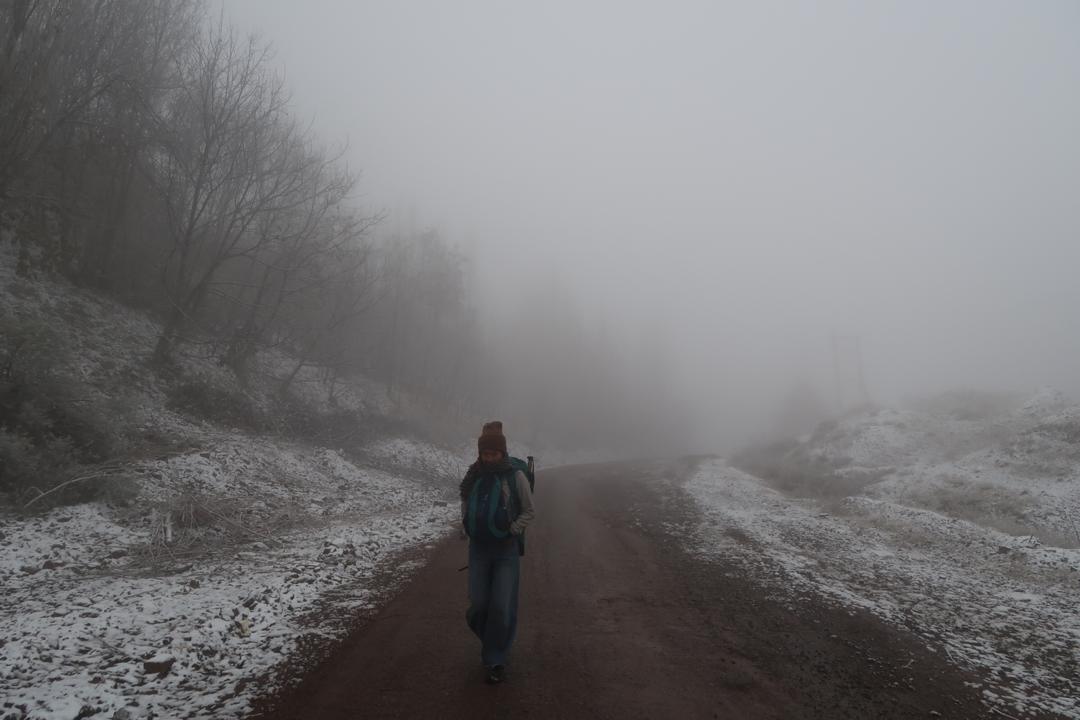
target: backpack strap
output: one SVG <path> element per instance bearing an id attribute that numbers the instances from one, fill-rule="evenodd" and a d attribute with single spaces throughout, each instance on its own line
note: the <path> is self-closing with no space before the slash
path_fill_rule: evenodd
<path id="1" fill-rule="evenodd" d="M 509 494 L 510 494 L 512 520 L 515 520 L 520 513 L 520 501 L 518 495 L 518 491 L 516 479 L 518 470 L 514 469 L 511 473 L 508 473 Z"/>
<path id="2" fill-rule="evenodd" d="M 503 531 L 497 528 L 495 524 L 495 516 L 498 510 L 499 502 L 502 490 L 502 483 L 506 481 L 502 475 L 495 475 L 490 480 L 491 485 L 489 492 L 488 511 L 486 521 L 487 521 L 489 530 L 495 538 L 501 539 L 509 535 L 509 531 Z M 489 496 L 494 495 L 494 498 Z"/>
<path id="3" fill-rule="evenodd" d="M 476 537 L 477 530 L 476 526 L 477 522 L 479 491 L 479 487 L 484 478 L 476 478 L 468 498 L 468 508 L 466 517 L 468 522 L 467 533 L 470 537 Z"/>
<path id="4" fill-rule="evenodd" d="M 512 515 L 515 520 L 520 513 L 520 502 L 518 494 L 517 481 L 517 475 L 520 470 L 515 469 L 510 478 L 510 493 L 512 504 Z M 525 535 L 522 533 L 516 536 L 518 548 L 519 556 L 525 555 Z"/>

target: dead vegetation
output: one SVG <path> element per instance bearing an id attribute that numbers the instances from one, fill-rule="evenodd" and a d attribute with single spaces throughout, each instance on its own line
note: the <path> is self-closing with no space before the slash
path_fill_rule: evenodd
<path id="1" fill-rule="evenodd" d="M 153 504 L 148 515 L 143 511 L 129 518 L 130 522 L 145 526 L 147 540 L 131 551 L 131 562 L 125 571 L 155 574 L 169 574 L 190 569 L 194 563 L 247 551 L 265 551 L 285 546 L 279 535 L 315 521 L 298 505 L 285 504 L 272 508 L 257 504 L 251 500 L 191 493 L 185 493 L 167 501 Z"/>
<path id="2" fill-rule="evenodd" d="M 741 470 L 764 480 L 777 489 L 793 496 L 828 499 L 838 498 L 857 493 L 892 472 L 893 468 L 873 468 L 851 467 L 850 461 L 845 458 L 829 460 L 808 453 L 804 445 L 793 439 L 789 439 L 745 449 L 731 456 L 731 464 Z"/>
<path id="3" fill-rule="evenodd" d="M 934 512 L 980 525 L 1016 537 L 1031 537 L 1039 543 L 1060 548 L 1080 548 L 1080 530 L 1070 512 L 1070 484 L 1075 482 L 1080 450 L 1080 419 L 1062 406 L 1045 407 L 1028 404 L 1018 411 L 1015 399 L 970 393 L 948 394 L 919 411 L 879 411 L 820 424 L 809 438 L 783 440 L 746 449 L 732 456 L 732 464 L 792 496 L 822 499 L 832 504 L 847 496 L 866 496 Z"/>

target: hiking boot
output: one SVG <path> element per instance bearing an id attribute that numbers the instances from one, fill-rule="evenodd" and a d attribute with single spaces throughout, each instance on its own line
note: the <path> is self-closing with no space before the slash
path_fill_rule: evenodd
<path id="1" fill-rule="evenodd" d="M 488 667 L 487 675 L 485 680 L 487 684 L 499 684 L 505 680 L 505 667 L 502 665 L 494 665 Z"/>

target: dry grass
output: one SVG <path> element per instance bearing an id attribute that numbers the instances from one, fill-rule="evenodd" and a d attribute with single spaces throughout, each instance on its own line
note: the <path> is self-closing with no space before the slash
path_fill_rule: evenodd
<path id="1" fill-rule="evenodd" d="M 1044 544 L 1060 547 L 1076 547 L 1076 540 L 1032 520 L 1033 513 L 1037 507 L 1033 497 L 1027 491 L 1018 491 L 983 482 L 974 482 L 958 477 L 945 477 L 940 484 L 915 489 L 903 497 L 904 503 L 964 520 L 1014 536 L 1033 536 Z"/>
<path id="2" fill-rule="evenodd" d="M 839 498 L 858 493 L 866 487 L 881 480 L 893 468 L 851 468 L 846 460 L 826 461 L 810 455 L 795 440 L 786 440 L 766 445 L 749 448 L 734 455 L 731 459 L 732 466 L 766 481 L 776 489 L 793 496 L 826 499 Z"/>
<path id="3" fill-rule="evenodd" d="M 300 508 L 292 505 L 283 505 L 274 508 L 254 507 L 250 502 L 238 499 L 188 493 L 154 506 L 149 517 L 142 518 L 149 532 L 148 540 L 133 554 L 134 568 L 167 574 L 190 566 L 191 561 L 207 559 L 250 549 L 258 542 L 270 549 L 281 547 L 279 535 L 289 530 L 312 523 L 313 519 Z"/>
<path id="4" fill-rule="evenodd" d="M 1018 491 L 983 482 L 973 482 L 961 477 L 952 476 L 940 479 L 940 484 L 915 486 L 896 499 L 899 504 L 918 509 L 928 510 L 1015 537 L 1033 537 L 1041 544 L 1059 548 L 1080 548 L 1080 540 L 1072 534 L 1051 527 L 1036 517 L 1039 505 L 1035 497 L 1026 491 Z M 827 504 L 827 510 L 833 514 L 854 517 L 858 516 L 840 499 Z M 888 525 L 883 521 L 874 521 L 881 526 Z"/>

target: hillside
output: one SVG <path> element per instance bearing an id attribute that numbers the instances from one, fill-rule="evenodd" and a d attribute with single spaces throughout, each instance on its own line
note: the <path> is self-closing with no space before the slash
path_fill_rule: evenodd
<path id="1" fill-rule="evenodd" d="M 841 607 L 867 611 L 916 635 L 956 666 L 985 674 L 977 687 L 989 709 L 1005 717 L 1080 717 L 1075 597 L 1080 583 L 1080 408 L 1058 393 L 1044 389 L 1024 401 L 957 392 L 905 409 L 871 409 L 823 424 L 810 435 L 703 465 L 687 485 L 704 512 L 691 534 L 702 554 L 740 561 L 745 571 L 762 579 L 773 595 L 796 606 L 810 597 L 824 597 Z"/>
<path id="2" fill-rule="evenodd" d="M 149 361 L 160 326 L 145 314 L 55 279 L 16 277 L 13 257 L 6 245 L 0 258 L 4 422 L 0 428 L 0 469 L 7 500 L 0 516 L 0 615 L 7 630 L 0 646 L 0 689 L 5 717 L 226 717 L 242 715 L 252 694 L 273 685 L 274 670 L 300 647 L 324 646 L 413 572 L 419 549 L 444 535 L 456 516 L 455 483 L 468 459 L 473 423 L 462 422 L 462 442 L 445 446 L 433 441 L 440 431 L 396 409 L 384 386 L 358 376 L 329 385 L 314 369 L 304 368 L 283 396 L 279 381 L 293 366 L 287 355 L 264 353 L 246 384 L 218 365 L 196 344 L 166 369 L 153 369 Z"/>
<path id="3" fill-rule="evenodd" d="M 733 457 L 733 464 L 772 482 L 778 488 L 797 495 L 828 497 L 859 496 L 933 511 L 1043 543 L 1065 547 L 1080 547 L 1080 407 L 1052 389 L 1042 389 L 1029 398 L 1017 400 L 969 393 L 951 393 L 906 409 L 874 409 L 853 413 L 837 421 L 821 423 L 811 435 L 762 448 L 748 450 Z"/>

